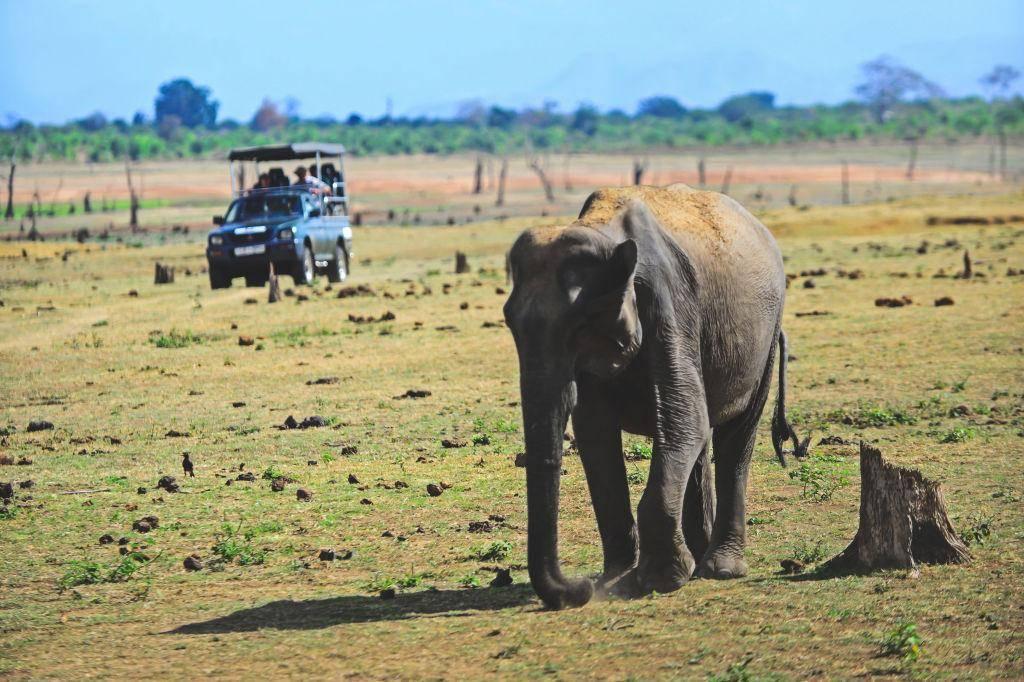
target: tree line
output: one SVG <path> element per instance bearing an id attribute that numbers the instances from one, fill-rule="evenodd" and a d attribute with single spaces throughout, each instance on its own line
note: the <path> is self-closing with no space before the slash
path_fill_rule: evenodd
<path id="1" fill-rule="evenodd" d="M 353 113 L 341 121 L 330 116 L 301 118 L 296 103 L 265 100 L 249 122 L 217 119 L 219 106 L 208 89 L 181 78 L 160 86 L 152 119 L 139 112 L 132 120 L 108 119 L 100 112 L 58 127 L 21 121 L 0 131 L 0 157 L 21 160 L 70 160 L 105 161 L 216 157 L 235 147 L 309 139 L 344 143 L 352 154 L 446 154 L 470 151 L 500 154 L 520 152 L 628 152 L 726 146 L 759 146 L 794 143 L 873 141 L 946 142 L 988 137 L 1005 148 L 1007 138 L 1024 137 L 1024 98 L 1009 93 L 1020 74 L 1011 66 L 999 65 L 979 80 L 989 96 L 951 98 L 924 76 L 885 56 L 862 65 L 863 81 L 855 89 L 856 99 L 838 105 L 778 106 L 771 92 L 752 92 L 730 97 L 715 108 L 688 108 L 672 96 L 660 95 L 641 100 L 633 114 L 618 110 L 602 111 L 584 103 L 571 112 L 559 112 L 554 104 L 516 110 L 469 101 L 450 119 L 381 116 L 370 120 Z"/>

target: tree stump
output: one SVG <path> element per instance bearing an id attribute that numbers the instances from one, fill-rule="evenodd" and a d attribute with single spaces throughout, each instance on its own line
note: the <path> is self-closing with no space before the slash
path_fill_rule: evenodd
<path id="1" fill-rule="evenodd" d="M 174 267 L 169 265 L 164 265 L 158 262 L 156 262 L 155 269 L 154 284 L 169 284 L 174 282 Z"/>
<path id="2" fill-rule="evenodd" d="M 460 251 L 455 251 L 455 274 L 461 274 L 468 273 L 471 271 L 466 254 Z"/>
<path id="3" fill-rule="evenodd" d="M 901 568 L 916 571 L 919 563 L 940 564 L 970 562 L 970 553 L 955 531 L 948 517 L 940 485 L 923 477 L 919 471 L 896 466 L 883 461 L 880 450 L 862 443 L 860 447 L 861 480 L 860 525 L 856 535 L 849 547 L 824 565 L 824 570 L 863 572 L 888 568 Z"/>
<path id="4" fill-rule="evenodd" d="M 282 297 L 279 281 L 274 268 L 273 263 L 270 263 L 269 269 L 268 284 L 269 289 L 268 302 L 273 303 L 280 301 Z"/>

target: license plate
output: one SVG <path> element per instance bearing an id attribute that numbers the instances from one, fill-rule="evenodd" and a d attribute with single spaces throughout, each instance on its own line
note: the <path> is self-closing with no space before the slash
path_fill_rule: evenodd
<path id="1" fill-rule="evenodd" d="M 234 252 L 234 256 L 246 256 L 266 253 L 266 246 L 263 244 L 235 247 Z"/>

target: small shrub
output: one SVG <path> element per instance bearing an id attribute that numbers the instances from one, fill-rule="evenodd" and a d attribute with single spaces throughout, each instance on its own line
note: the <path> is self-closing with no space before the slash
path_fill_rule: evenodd
<path id="1" fill-rule="evenodd" d="M 58 582 L 60 589 L 63 590 L 82 585 L 97 584 L 103 582 L 103 566 L 97 562 L 73 560 L 68 564 L 68 569 Z"/>
<path id="2" fill-rule="evenodd" d="M 409 574 L 411 575 L 404 576 L 395 580 L 393 583 L 399 587 L 407 589 L 421 585 L 425 576 L 421 574 Z"/>
<path id="3" fill-rule="evenodd" d="M 395 586 L 396 582 L 394 578 L 386 576 L 377 575 L 366 584 L 367 589 L 372 592 L 380 592 L 384 590 Z"/>
<path id="4" fill-rule="evenodd" d="M 946 444 L 957 443 L 961 443 L 973 438 L 976 434 L 975 430 L 971 428 L 961 427 L 957 427 L 948 432 L 940 439 L 940 443 Z"/>
<path id="5" fill-rule="evenodd" d="M 473 588 L 480 587 L 481 584 L 479 578 L 474 574 L 468 574 L 459 578 L 459 584 L 464 587 Z"/>
<path id="6" fill-rule="evenodd" d="M 789 472 L 789 477 L 802 485 L 801 496 L 806 499 L 822 502 L 830 500 L 837 491 L 849 483 L 848 478 L 836 470 L 834 466 L 826 466 L 833 463 L 815 458 L 800 463 L 799 467 Z"/>
<path id="7" fill-rule="evenodd" d="M 635 441 L 626 449 L 627 459 L 638 460 L 650 460 L 653 455 L 653 450 L 652 445 L 644 441 Z"/>
<path id="8" fill-rule="evenodd" d="M 643 484 L 646 479 L 644 472 L 639 469 L 634 467 L 635 468 L 627 473 L 627 480 L 629 484 L 638 485 Z"/>
<path id="9" fill-rule="evenodd" d="M 819 539 L 813 543 L 807 541 L 803 541 L 792 548 L 792 557 L 804 564 L 814 564 L 819 562 L 826 558 L 829 554 L 829 549 L 824 540 Z"/>
<path id="10" fill-rule="evenodd" d="M 272 481 L 284 477 L 283 471 L 274 466 L 270 466 L 263 472 L 262 477 L 263 480 L 268 480 Z"/>
<path id="11" fill-rule="evenodd" d="M 283 524 L 277 521 L 263 521 L 248 529 L 243 534 L 246 540 L 251 541 L 259 535 L 282 532 L 284 528 Z"/>
<path id="12" fill-rule="evenodd" d="M 507 557 L 514 547 L 513 543 L 506 541 L 496 541 L 485 547 L 480 547 L 473 550 L 471 557 L 479 561 L 501 561 L 507 558 Z"/>
<path id="13" fill-rule="evenodd" d="M 959 393 L 964 391 L 968 380 L 964 379 L 953 383 L 951 387 L 951 392 L 955 393 Z"/>
<path id="14" fill-rule="evenodd" d="M 915 662 L 923 652 L 923 641 L 918 633 L 916 623 L 901 623 L 883 637 L 879 643 L 881 656 L 897 656 L 906 662 Z"/>
<path id="15" fill-rule="evenodd" d="M 198 344 L 202 343 L 202 337 L 188 330 L 181 332 L 173 329 L 167 334 L 160 334 L 151 336 L 151 340 L 157 348 L 183 348 L 193 344 Z"/>
<path id="16" fill-rule="evenodd" d="M 983 545 L 992 532 L 992 518 L 984 519 L 973 519 L 972 525 L 968 528 L 961 532 L 960 537 L 966 545 Z"/>
<path id="17" fill-rule="evenodd" d="M 237 563 L 244 566 L 263 564 L 268 554 L 267 550 L 256 548 L 250 541 L 249 537 L 240 538 L 237 534 L 238 529 L 225 524 L 223 533 L 213 547 L 212 551 L 222 563 Z"/>
<path id="18" fill-rule="evenodd" d="M 494 430 L 500 433 L 516 433 L 519 429 L 519 423 L 515 420 L 498 419 L 495 423 Z"/>
<path id="19" fill-rule="evenodd" d="M 131 552 L 124 556 L 108 570 L 101 564 L 97 562 L 84 560 L 74 560 L 69 563 L 68 569 L 57 583 L 61 591 L 77 586 L 103 583 L 124 582 L 128 580 L 151 560 L 137 552 Z"/>

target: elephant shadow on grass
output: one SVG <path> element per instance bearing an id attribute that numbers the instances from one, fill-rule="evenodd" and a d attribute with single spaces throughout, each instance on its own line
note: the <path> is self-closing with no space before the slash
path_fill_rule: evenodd
<path id="1" fill-rule="evenodd" d="M 193 635 L 257 631 L 263 629 L 292 630 L 312 630 L 347 624 L 400 620 L 423 616 L 440 616 L 455 617 L 471 615 L 471 611 L 493 611 L 526 605 L 536 600 L 530 585 L 516 585 L 505 588 L 448 590 L 427 590 L 411 593 L 399 594 L 392 600 L 384 600 L 376 596 L 343 596 L 310 600 L 279 600 L 256 607 L 239 610 L 227 615 L 208 620 L 185 624 L 163 633 Z"/>

